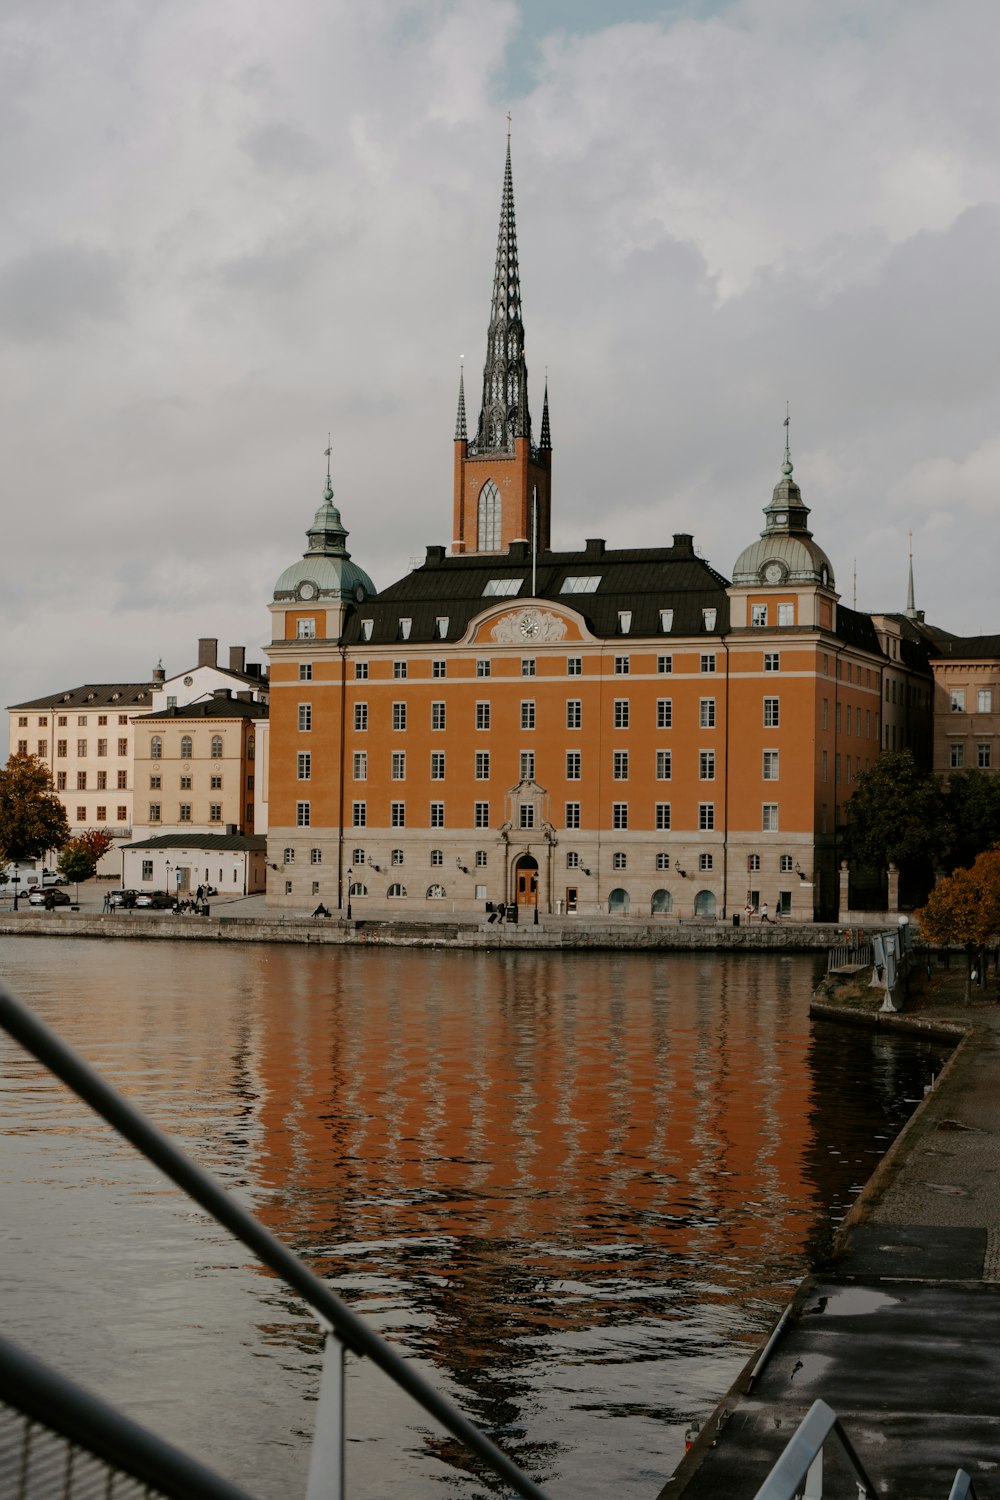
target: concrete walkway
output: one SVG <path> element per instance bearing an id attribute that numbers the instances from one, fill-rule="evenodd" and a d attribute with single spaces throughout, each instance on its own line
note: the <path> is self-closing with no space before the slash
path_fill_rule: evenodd
<path id="1" fill-rule="evenodd" d="M 915 1003 L 918 1020 L 948 1022 L 968 1029 L 965 1040 L 860 1199 L 845 1228 L 842 1253 L 830 1274 L 816 1274 L 802 1283 L 789 1318 L 765 1364 L 748 1367 L 660 1497 L 751 1499 L 814 1400 L 822 1398 L 835 1410 L 883 1500 L 946 1500 L 958 1466 L 971 1474 L 978 1500 L 1000 1500 L 1000 1008 L 994 991 L 965 1005 L 963 976 L 957 970 L 934 976 L 931 992 Z M 842 1464 L 827 1457 L 827 1496 L 856 1494 Z"/>

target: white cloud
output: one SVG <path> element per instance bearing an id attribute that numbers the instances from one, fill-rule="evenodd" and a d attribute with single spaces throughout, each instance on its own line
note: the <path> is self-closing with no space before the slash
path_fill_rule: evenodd
<path id="1" fill-rule="evenodd" d="M 299 551 L 322 485 L 326 430 L 333 429 L 335 486 L 355 557 L 383 585 L 451 530 L 451 445 L 460 351 L 466 354 L 468 404 L 477 408 L 501 186 L 506 108 L 514 113 L 514 166 L 533 416 L 540 417 L 543 366 L 549 365 L 554 449 L 554 534 L 561 545 L 595 534 L 626 546 L 686 531 L 720 572 L 757 530 L 780 464 L 784 400 L 791 400 L 796 474 L 842 585 L 858 557 L 859 604 L 892 609 L 905 601 L 907 531 L 913 528 L 919 605 L 951 630 L 996 629 L 991 559 L 999 547 L 995 267 L 1000 249 L 1000 102 L 992 75 L 1000 15 L 986 0 L 743 0 L 713 16 L 617 23 L 615 6 L 583 35 L 552 33 L 531 57 L 532 87 L 512 104 L 498 92 L 520 47 L 536 45 L 512 0 L 375 0 L 367 5 L 174 0 L 153 9 L 122 0 L 75 5 L 9 5 L 0 30 L 0 188 L 8 215 L 0 262 L 7 503 L 0 580 L 6 607 L 4 701 L 13 702 L 84 677 L 142 677 L 156 659 L 187 663 L 198 635 L 260 643 L 273 579 Z"/>

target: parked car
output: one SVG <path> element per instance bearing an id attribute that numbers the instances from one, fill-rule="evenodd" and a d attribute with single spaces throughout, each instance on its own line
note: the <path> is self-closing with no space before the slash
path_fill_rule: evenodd
<path id="1" fill-rule="evenodd" d="M 65 891 L 53 886 L 36 887 L 29 892 L 28 900 L 31 906 L 67 906 L 71 904 L 71 898 Z"/>
<path id="2" fill-rule="evenodd" d="M 164 892 L 142 892 L 137 895 L 134 904 L 136 908 L 168 909 L 173 907 L 176 898 Z"/>
<path id="3" fill-rule="evenodd" d="M 136 904 L 139 895 L 135 890 L 129 889 L 120 889 L 109 892 L 109 904 L 111 908 L 133 908 Z"/>

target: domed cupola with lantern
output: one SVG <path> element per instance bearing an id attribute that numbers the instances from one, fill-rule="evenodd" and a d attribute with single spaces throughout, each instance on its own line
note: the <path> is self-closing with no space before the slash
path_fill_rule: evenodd
<path id="1" fill-rule="evenodd" d="M 351 560 L 345 544 L 348 533 L 333 502 L 328 450 L 327 478 L 323 498 L 307 534 L 309 545 L 302 558 L 285 569 L 276 582 L 270 607 L 274 619 L 272 641 L 313 638 L 339 640 L 343 632 L 345 614 L 350 604 L 361 604 L 377 592 L 368 574 Z"/>
<path id="2" fill-rule="evenodd" d="M 730 594 L 732 601 L 731 626 L 736 627 L 780 623 L 834 629 L 837 596 L 832 566 L 826 552 L 816 543 L 808 526 L 809 508 L 804 504 L 799 486 L 794 479 L 787 433 L 789 420 L 786 416 L 786 441 L 781 477 L 764 512 L 766 525 L 759 538 L 742 550 L 733 567 Z M 779 593 L 785 603 L 775 603 L 775 617 L 769 621 L 769 602 Z"/>

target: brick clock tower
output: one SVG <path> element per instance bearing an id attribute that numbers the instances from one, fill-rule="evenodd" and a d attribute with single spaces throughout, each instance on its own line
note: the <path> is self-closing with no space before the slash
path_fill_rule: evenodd
<path id="1" fill-rule="evenodd" d="M 491 313 L 488 335 L 481 409 L 476 434 L 470 442 L 467 431 L 463 372 L 461 376 L 455 438 L 453 554 L 505 552 L 513 540 L 524 540 L 541 552 L 550 547 L 551 447 L 546 385 L 539 445 L 532 442 L 520 290 L 510 150 L 508 140 Z"/>

